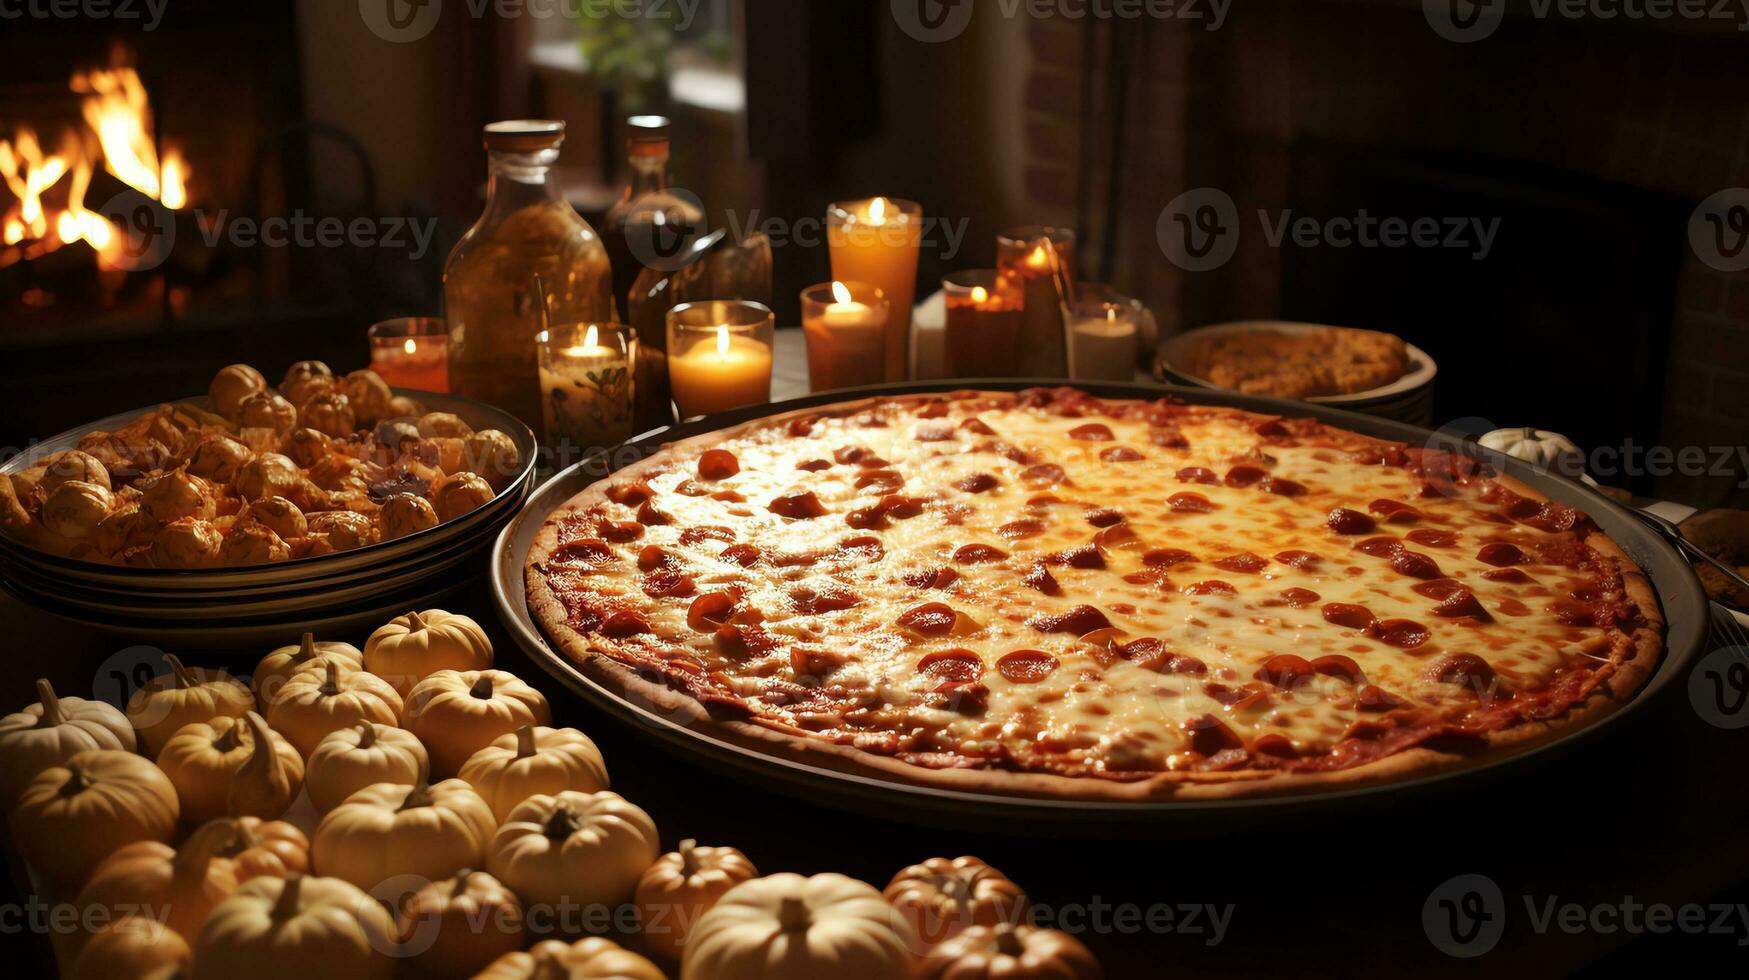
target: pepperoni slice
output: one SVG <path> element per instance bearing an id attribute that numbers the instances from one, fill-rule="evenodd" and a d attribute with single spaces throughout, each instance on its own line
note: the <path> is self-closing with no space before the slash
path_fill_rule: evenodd
<path id="1" fill-rule="evenodd" d="M 1482 657 L 1468 653 L 1454 653 L 1443 657 L 1428 670 L 1427 675 L 1430 680 L 1440 683 L 1473 687 L 1479 694 L 1494 683 L 1496 676 L 1494 669 Z"/>
<path id="2" fill-rule="evenodd" d="M 1173 494 L 1166 500 L 1171 510 L 1182 513 L 1205 513 L 1214 511 L 1215 506 L 1208 498 L 1201 494 L 1187 491 Z"/>
<path id="3" fill-rule="evenodd" d="M 801 588 L 790 592 L 791 605 L 799 612 L 806 614 L 815 614 L 852 608 L 860 604 L 862 597 L 847 589 L 833 587 L 820 592 L 809 588 Z"/>
<path id="4" fill-rule="evenodd" d="M 698 596 L 689 607 L 687 617 L 688 626 L 698 632 L 713 632 L 728 622 L 740 600 L 741 596 L 739 589 L 732 589 L 728 591 L 707 593 Z"/>
<path id="5" fill-rule="evenodd" d="M 808 519 L 822 516 L 826 510 L 812 491 L 794 491 L 773 499 L 767 507 L 770 511 L 783 517 L 797 519 Z"/>
<path id="6" fill-rule="evenodd" d="M 1226 750 L 1243 748 L 1243 740 L 1228 726 L 1212 715 L 1206 714 L 1185 722 L 1184 727 L 1189 735 L 1190 748 L 1201 755 L 1211 757 Z"/>
<path id="7" fill-rule="evenodd" d="M 740 469 L 737 457 L 726 449 L 714 448 L 701 454 L 697 466 L 698 476 L 708 480 L 720 480 L 736 475 Z"/>
<path id="8" fill-rule="evenodd" d="M 995 436 L 995 431 L 981 419 L 974 417 L 966 419 L 960 423 L 960 427 L 975 434 L 990 436 Z"/>
<path id="9" fill-rule="evenodd" d="M 1102 569 L 1106 567 L 1106 562 L 1098 547 L 1092 544 L 1087 544 L 1060 552 L 1046 560 L 1052 563 L 1084 569 Z"/>
<path id="10" fill-rule="evenodd" d="M 1333 624 L 1353 629 L 1367 629 L 1374 621 L 1374 615 L 1365 607 L 1357 604 L 1335 602 L 1325 604 L 1322 608 L 1323 619 Z"/>
<path id="11" fill-rule="evenodd" d="M 922 513 L 926 502 L 922 498 L 895 494 L 889 494 L 880 498 L 877 505 L 883 514 L 898 519 L 909 519 Z"/>
<path id="12" fill-rule="evenodd" d="M 648 572 L 660 568 L 673 568 L 678 564 L 678 560 L 659 545 L 652 544 L 644 547 L 640 552 L 637 563 L 640 570 Z"/>
<path id="13" fill-rule="evenodd" d="M 1100 454 L 1100 460 L 1109 463 L 1116 463 L 1137 461 L 1145 458 L 1141 453 L 1127 446 L 1115 446 L 1103 450 Z"/>
<path id="14" fill-rule="evenodd" d="M 1164 448 L 1184 449 L 1189 447 L 1189 441 L 1179 428 L 1168 426 L 1155 426 L 1150 429 L 1149 440 L 1153 445 Z"/>
<path id="15" fill-rule="evenodd" d="M 619 543 L 626 543 L 642 537 L 645 532 L 644 524 L 636 522 L 602 521 L 597 530 L 603 539 Z"/>
<path id="16" fill-rule="evenodd" d="M 869 490 L 874 493 L 881 494 L 893 493 L 903 486 L 905 481 L 904 476 L 896 471 L 888 469 L 876 469 L 860 471 L 854 482 L 855 488 L 859 490 Z"/>
<path id="17" fill-rule="evenodd" d="M 918 633 L 929 636 L 940 636 L 951 632 L 959 615 L 945 604 L 932 602 L 915 607 L 900 615 L 896 621 L 899 625 Z"/>
<path id="18" fill-rule="evenodd" d="M 1482 577 L 1489 580 L 1516 583 L 1527 583 L 1536 581 L 1530 576 L 1519 568 L 1497 568 L 1482 572 Z"/>
<path id="19" fill-rule="evenodd" d="M 917 413 L 920 418 L 942 418 L 950 411 L 947 402 L 939 399 L 933 399 L 926 402 L 919 408 Z"/>
<path id="20" fill-rule="evenodd" d="M 1214 566 L 1229 571 L 1254 574 L 1263 570 L 1269 564 L 1266 560 L 1254 554 L 1248 553 L 1242 553 L 1215 560 L 1210 563 Z"/>
<path id="21" fill-rule="evenodd" d="M 1535 513 L 1521 518 L 1522 523 L 1548 532 L 1561 532 L 1571 530 L 1584 519 L 1584 515 L 1571 506 L 1551 501 L 1541 503 Z"/>
<path id="22" fill-rule="evenodd" d="M 836 549 L 840 556 L 847 558 L 853 558 L 866 563 L 878 562 L 885 556 L 885 550 L 879 538 L 867 535 L 844 538 L 837 544 Z"/>
<path id="23" fill-rule="evenodd" d="M 906 574 L 902 579 L 909 585 L 916 588 L 946 588 L 958 579 L 959 575 L 954 569 L 946 567 L 936 567 Z"/>
<path id="24" fill-rule="evenodd" d="M 814 427 L 815 417 L 802 416 L 791 419 L 786 425 L 786 433 L 795 438 L 802 438 L 810 436 Z"/>
<path id="25" fill-rule="evenodd" d="M 686 528 L 679 536 L 679 543 L 684 546 L 690 546 L 706 540 L 714 540 L 726 543 L 734 543 L 736 536 L 732 529 L 724 526 L 701 525 Z"/>
<path id="26" fill-rule="evenodd" d="M 953 557 L 954 561 L 965 564 L 974 564 L 999 561 L 1008 557 L 1007 553 L 990 545 L 978 543 L 963 545 L 956 550 Z"/>
<path id="27" fill-rule="evenodd" d="M 932 422 L 918 425 L 914 434 L 915 441 L 926 442 L 935 442 L 952 440 L 956 438 L 956 429 L 951 423 L 941 422 Z"/>
<path id="28" fill-rule="evenodd" d="M 1362 669 L 1356 661 L 1347 656 L 1339 654 L 1332 654 L 1319 657 L 1310 662 L 1311 669 L 1316 673 L 1346 680 L 1352 683 L 1357 682 L 1363 677 Z"/>
<path id="29" fill-rule="evenodd" d="M 1101 611 L 1090 605 L 1078 605 L 1066 611 L 1052 615 L 1044 615 L 1031 620 L 1028 625 L 1040 633 L 1066 633 L 1078 636 L 1084 635 L 1098 629 L 1111 628 L 1111 623 Z"/>
<path id="30" fill-rule="evenodd" d="M 1147 667 L 1157 667 L 1165 653 L 1164 643 L 1155 637 L 1141 637 L 1124 644 L 1110 643 L 1110 649 L 1123 659 Z"/>
<path id="31" fill-rule="evenodd" d="M 1255 678 L 1285 689 L 1291 687 L 1295 681 L 1309 677 L 1313 672 L 1312 664 L 1302 657 L 1292 654 L 1282 654 L 1270 658 L 1255 673 Z"/>
<path id="32" fill-rule="evenodd" d="M 1513 544 L 1502 542 L 1492 542 L 1482 546 L 1475 557 L 1478 561 L 1499 567 L 1505 567 L 1524 563 L 1526 559 L 1524 552 Z"/>
<path id="33" fill-rule="evenodd" d="M 1448 618 L 1469 617 L 1486 621 L 1492 618 L 1469 589 L 1460 587 L 1433 607 L 1432 611 L 1435 615 Z"/>
<path id="34" fill-rule="evenodd" d="M 1356 708 L 1364 712 L 1381 712 L 1407 706 L 1408 702 L 1390 693 L 1376 685 L 1364 685 L 1356 691 Z"/>
<path id="35" fill-rule="evenodd" d="M 998 484 L 997 478 L 987 473 L 975 473 L 962 478 L 954 484 L 956 488 L 964 492 L 973 494 L 982 493 L 995 488 Z"/>
<path id="36" fill-rule="evenodd" d="M 1176 471 L 1175 476 L 1181 482 L 1215 485 L 1220 482 L 1218 476 L 1210 469 L 1203 467 L 1185 467 Z"/>
<path id="37" fill-rule="evenodd" d="M 1263 490 L 1269 493 L 1283 496 L 1294 497 L 1301 496 L 1308 492 L 1308 487 L 1294 480 L 1272 476 L 1264 479 L 1260 485 Z"/>
<path id="38" fill-rule="evenodd" d="M 1375 557 L 1384 557 L 1393 556 L 1403 550 L 1403 545 L 1397 538 L 1386 535 L 1370 537 L 1357 542 L 1354 546 L 1354 550 Z"/>
<path id="39" fill-rule="evenodd" d="M 1011 540 L 1034 536 L 1044 531 L 1044 524 L 1038 520 L 1023 519 L 1005 523 L 997 528 L 998 535 Z"/>
<path id="40" fill-rule="evenodd" d="M 699 497 L 708 495 L 710 491 L 692 479 L 686 479 L 676 485 L 674 491 L 681 495 L 691 497 Z"/>
<path id="41" fill-rule="evenodd" d="M 1209 580 L 1190 584 L 1184 587 L 1182 593 L 1189 595 L 1236 594 L 1236 589 L 1229 583 L 1219 580 Z"/>
<path id="42" fill-rule="evenodd" d="M 1023 578 L 1024 584 L 1033 589 L 1045 595 L 1057 596 L 1062 594 L 1061 587 L 1046 567 L 1041 563 L 1033 565 Z"/>
<path id="43" fill-rule="evenodd" d="M 891 526 L 891 521 L 886 512 L 878 506 L 872 507 L 855 509 L 846 513 L 845 522 L 851 528 L 861 530 L 880 530 Z"/>
<path id="44" fill-rule="evenodd" d="M 1433 579 L 1441 577 L 1442 573 L 1437 563 L 1430 557 L 1420 553 L 1405 550 L 1398 553 L 1390 561 L 1392 569 L 1404 575 L 1420 579 Z"/>
<path id="45" fill-rule="evenodd" d="M 695 584 L 691 577 L 672 569 L 660 569 L 646 576 L 641 587 L 645 594 L 653 598 L 672 597 L 684 597 L 694 594 Z"/>
<path id="46" fill-rule="evenodd" d="M 1406 538 L 1410 541 L 1429 547 L 1440 548 L 1454 547 L 1458 539 L 1455 533 L 1448 531 L 1430 528 L 1418 528 L 1407 533 Z"/>
<path id="47" fill-rule="evenodd" d="M 751 544 L 742 543 L 729 546 L 718 555 L 723 560 L 732 562 L 743 567 L 749 567 L 758 561 L 762 553 L 760 548 Z"/>
<path id="48" fill-rule="evenodd" d="M 831 462 L 822 458 L 814 458 L 816 459 L 805 460 L 797 464 L 797 469 L 809 472 L 817 472 L 830 468 Z"/>
<path id="49" fill-rule="evenodd" d="M 866 447 L 855 445 L 848 445 L 834 450 L 833 455 L 834 460 L 840 464 L 856 464 L 872 455 L 871 451 Z"/>
<path id="50" fill-rule="evenodd" d="M 817 678 L 826 676 L 845 664 L 849 658 L 842 654 L 799 647 L 791 649 L 791 667 L 798 679 L 806 677 Z"/>
<path id="51" fill-rule="evenodd" d="M 1240 464 L 1230 468 L 1223 479 L 1227 486 L 1239 488 L 1248 487 L 1258 484 L 1269 476 L 1267 471 L 1259 467 L 1247 464 Z"/>
<path id="52" fill-rule="evenodd" d="M 1376 527 L 1376 522 L 1368 515 L 1351 509 L 1339 507 L 1330 511 L 1325 524 L 1334 532 L 1345 535 L 1371 533 Z"/>
<path id="53" fill-rule="evenodd" d="M 1419 646 L 1427 641 L 1431 634 L 1425 626 L 1412 620 L 1397 618 L 1376 621 L 1366 629 L 1367 634 L 1380 641 L 1401 648 L 1409 649 Z"/>
<path id="54" fill-rule="evenodd" d="M 1414 511 L 1414 507 L 1408 503 L 1388 498 L 1374 499 L 1367 507 L 1371 513 L 1386 517 L 1396 512 L 1405 510 Z"/>
<path id="55" fill-rule="evenodd" d="M 1023 480 L 1033 483 L 1048 484 L 1056 484 L 1064 482 L 1066 474 L 1062 467 L 1053 463 L 1042 463 L 1029 466 L 1023 470 L 1020 475 Z"/>
<path id="56" fill-rule="evenodd" d="M 1137 547 L 1140 543 L 1139 535 L 1127 525 L 1119 525 L 1103 529 L 1095 534 L 1093 543 L 1102 552 L 1108 553 L 1114 551 Z"/>
<path id="57" fill-rule="evenodd" d="M 651 632 L 650 624 L 641 614 L 627 609 L 612 614 L 603 621 L 598 630 L 601 634 L 613 638 L 624 638 L 634 635 Z"/>
<path id="58" fill-rule="evenodd" d="M 1098 528 L 1106 528 L 1122 523 L 1125 518 L 1121 511 L 1110 508 L 1099 508 L 1088 513 L 1085 518 L 1089 524 Z"/>
<path id="59" fill-rule="evenodd" d="M 1148 567 L 1161 568 L 1171 567 L 1180 564 L 1194 563 L 1197 559 L 1190 553 L 1181 549 L 1171 548 L 1151 549 L 1143 555 L 1143 564 Z"/>
<path id="60" fill-rule="evenodd" d="M 962 684 L 978 681 L 985 673 L 985 665 L 976 653 L 963 647 L 928 653 L 918 663 L 918 672 L 945 683 Z"/>
<path id="61" fill-rule="evenodd" d="M 606 542 L 598 539 L 586 538 L 564 544 L 555 549 L 551 563 L 560 567 L 575 567 L 579 565 L 602 566 L 618 561 L 618 556 Z"/>
<path id="62" fill-rule="evenodd" d="M 1301 550 L 1288 550 L 1275 554 L 1274 559 L 1279 562 L 1301 570 L 1309 570 L 1323 560 L 1320 556 L 1312 552 Z"/>
<path id="63" fill-rule="evenodd" d="M 1298 753 L 1291 740 L 1282 734 L 1270 732 L 1259 736 L 1252 741 L 1250 751 L 1255 754 L 1285 759 L 1291 759 L 1296 757 Z"/>
<path id="64" fill-rule="evenodd" d="M 1115 438 L 1112 431 L 1107 425 L 1096 423 L 1090 423 L 1075 427 L 1068 432 L 1069 438 L 1080 441 L 1111 441 Z"/>
<path id="65" fill-rule="evenodd" d="M 1180 654 L 1170 654 L 1162 661 L 1159 667 L 1159 672 L 1170 674 L 1203 675 L 1207 672 L 1206 664 L 1196 657 Z"/>
<path id="66" fill-rule="evenodd" d="M 1303 608 L 1319 601 L 1321 597 L 1317 592 L 1299 587 L 1292 587 L 1281 592 L 1279 596 L 1289 605 L 1296 608 Z"/>
<path id="67" fill-rule="evenodd" d="M 631 483 L 610 485 L 605 492 L 608 499 L 625 506 L 634 506 L 650 499 L 655 495 L 655 491 L 646 483 L 641 481 Z"/>
<path id="68" fill-rule="evenodd" d="M 1457 592 L 1464 590 L 1464 585 L 1453 579 L 1444 577 L 1417 583 L 1411 586 L 1411 590 L 1423 596 L 1437 600 L 1442 600 Z"/>
<path id="69" fill-rule="evenodd" d="M 999 659 L 996 666 L 999 673 L 1011 683 L 1022 684 L 1036 683 L 1048 677 L 1059 665 L 1057 658 L 1047 652 L 1036 650 L 1024 649 L 1010 652 Z"/>

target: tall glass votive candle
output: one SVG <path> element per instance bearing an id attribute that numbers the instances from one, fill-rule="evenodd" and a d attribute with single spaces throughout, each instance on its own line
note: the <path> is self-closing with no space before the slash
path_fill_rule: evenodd
<path id="1" fill-rule="evenodd" d="M 1108 380 L 1129 381 L 1134 379 L 1137 355 L 1137 326 L 1134 304 L 1113 298 L 1096 300 L 1086 299 L 1077 303 L 1071 327 L 1069 358 L 1072 378 L 1079 380 Z"/>
<path id="2" fill-rule="evenodd" d="M 667 314 L 668 367 L 673 397 L 682 419 L 769 402 L 773 359 L 774 316 L 768 307 L 751 301 L 712 300 L 675 305 Z"/>
<path id="3" fill-rule="evenodd" d="M 885 340 L 889 305 L 882 290 L 868 283 L 834 281 L 813 286 L 801 292 L 801 308 L 811 391 L 879 384 L 884 380 Z"/>
<path id="4" fill-rule="evenodd" d="M 945 305 L 944 366 L 948 377 L 1018 377 L 1021 307 L 1019 294 L 1003 282 L 995 269 L 975 269 L 953 273 L 941 279 Z"/>
<path id="5" fill-rule="evenodd" d="M 633 435 L 633 386 L 629 329 L 615 322 L 566 324 L 542 331 L 535 337 L 545 437 L 549 446 L 567 450 L 559 463 L 567 465 L 575 460 L 574 453 L 585 453 L 623 443 Z"/>
<path id="6" fill-rule="evenodd" d="M 392 387 L 438 392 L 449 392 L 448 343 L 446 322 L 442 318 L 422 317 L 405 317 L 378 322 L 367 330 L 370 347 L 370 367 Z"/>
<path id="7" fill-rule="evenodd" d="M 997 237 L 997 269 L 1004 282 L 1022 297 L 1019 371 L 1022 376 L 1065 377 L 1068 370 L 1063 303 L 1073 301 L 1076 238 L 1071 230 L 1047 226 L 1024 226 L 1004 232 Z M 1070 294 L 1065 297 L 1058 285 L 1059 276 Z"/>
<path id="8" fill-rule="evenodd" d="M 916 202 L 883 197 L 837 202 L 828 206 L 826 227 L 832 274 L 834 280 L 867 282 L 881 290 L 889 305 L 884 338 L 881 381 L 894 382 L 906 380 L 908 372 L 910 322 L 914 300 L 922 226 L 921 207 Z"/>

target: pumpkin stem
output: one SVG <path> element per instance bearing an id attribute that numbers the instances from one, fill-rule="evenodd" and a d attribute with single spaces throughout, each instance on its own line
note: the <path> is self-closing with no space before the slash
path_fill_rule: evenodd
<path id="1" fill-rule="evenodd" d="M 59 698 L 46 678 L 38 678 L 35 683 L 42 711 L 36 727 L 41 728 L 55 727 L 63 724 L 64 719 Z"/>
<path id="2" fill-rule="evenodd" d="M 1012 923 L 1002 923 L 996 926 L 994 934 L 995 945 L 998 952 L 1006 956 L 1016 958 L 1020 957 L 1025 951 L 1025 946 L 1015 927 Z"/>
<path id="3" fill-rule="evenodd" d="M 301 638 L 300 647 L 293 659 L 293 663 L 302 663 L 315 658 L 317 654 L 313 639 L 313 632 L 304 632 Z"/>
<path id="4" fill-rule="evenodd" d="M 432 806 L 434 801 L 429 784 L 422 779 L 416 786 L 412 787 L 396 812 L 400 812 L 420 807 Z"/>
<path id="5" fill-rule="evenodd" d="M 559 804 L 545 822 L 543 828 L 544 835 L 553 841 L 562 841 L 567 839 L 579 829 L 580 823 L 568 804 Z"/>
<path id="6" fill-rule="evenodd" d="M 289 919 L 299 912 L 302 875 L 293 874 L 286 877 L 280 893 L 270 911 L 270 917 L 278 920 Z"/>
<path id="7" fill-rule="evenodd" d="M 336 662 L 328 659 L 325 663 L 325 670 L 323 682 L 319 689 L 323 697 L 334 697 L 339 693 L 338 666 Z"/>
<path id="8" fill-rule="evenodd" d="M 490 673 L 482 673 L 469 690 L 470 695 L 476 699 L 489 700 L 493 697 L 493 688 L 492 677 Z"/>
<path id="9" fill-rule="evenodd" d="M 454 875 L 454 884 L 451 891 L 451 899 L 458 898 L 465 894 L 470 877 L 476 872 L 470 868 L 463 868 Z"/>
<path id="10" fill-rule="evenodd" d="M 427 625 L 417 611 L 412 611 L 405 615 L 409 632 L 415 632 L 422 631 L 428 628 Z"/>
<path id="11" fill-rule="evenodd" d="M 171 860 L 173 876 L 182 881 L 198 881 L 204 878 L 211 861 L 235 840 L 237 829 L 232 821 L 227 819 L 215 819 L 200 827 L 174 855 Z"/>
<path id="12" fill-rule="evenodd" d="M 248 825 L 238 818 L 231 818 L 227 821 L 232 825 L 234 832 L 227 846 L 219 852 L 221 856 L 233 857 L 258 846 L 262 843 L 261 838 Z"/>
<path id="13" fill-rule="evenodd" d="M 263 718 L 254 711 L 247 711 L 244 719 L 252 736 L 253 745 L 251 756 L 237 769 L 236 780 L 258 780 L 270 786 L 289 782 L 283 774 L 284 763 L 271 740 L 271 734 Z M 231 731 L 235 732 L 239 726 L 233 724 Z"/>
<path id="14" fill-rule="evenodd" d="M 60 791 L 62 796 L 72 796 L 87 790 L 96 782 L 81 766 L 70 763 L 67 767 L 69 774 L 68 779 L 63 783 Z"/>
<path id="15" fill-rule="evenodd" d="M 213 748 L 222 753 L 227 753 L 238 747 L 241 741 L 241 731 L 243 726 L 234 722 L 212 741 Z"/>
<path id="16" fill-rule="evenodd" d="M 533 726 L 525 724 L 519 727 L 515 732 L 517 744 L 516 759 L 526 759 L 536 754 L 535 732 Z"/>
<path id="17" fill-rule="evenodd" d="M 681 858 L 682 877 L 690 878 L 699 872 L 699 864 L 696 852 L 696 839 L 686 839 L 679 842 L 678 851 Z"/>
<path id="18" fill-rule="evenodd" d="M 804 900 L 798 896 L 785 896 L 781 900 L 778 912 L 779 927 L 786 932 L 803 932 L 810 926 L 810 915 Z"/>
<path id="19" fill-rule="evenodd" d="M 367 721 L 361 723 L 359 730 L 360 734 L 357 748 L 361 749 L 368 749 L 374 744 L 377 738 L 375 725 Z"/>
<path id="20" fill-rule="evenodd" d="M 166 653 L 163 658 L 170 666 L 175 689 L 184 690 L 199 686 L 199 682 L 192 676 L 177 656 Z"/>
<path id="21" fill-rule="evenodd" d="M 557 958 L 549 951 L 542 951 L 537 957 L 530 975 L 530 980 L 566 980 L 570 975 L 569 970 L 558 962 Z"/>

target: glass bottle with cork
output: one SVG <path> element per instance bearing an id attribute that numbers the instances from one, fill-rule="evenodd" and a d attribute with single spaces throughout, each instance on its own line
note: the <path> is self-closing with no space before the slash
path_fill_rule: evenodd
<path id="1" fill-rule="evenodd" d="M 603 219 L 603 237 L 613 269 L 613 289 L 615 301 L 629 316 L 628 294 L 644 268 L 653 265 L 671 272 L 677 265 L 669 262 L 682 243 L 690 241 L 705 230 L 705 216 L 701 205 L 694 196 L 669 186 L 670 119 L 659 115 L 634 115 L 627 118 L 627 144 L 629 181 Z"/>
<path id="2" fill-rule="evenodd" d="M 444 270 L 444 306 L 449 336 L 450 381 L 453 392 L 509 410 L 539 432 L 543 426 L 535 340 L 545 324 L 615 320 L 608 253 L 593 229 L 566 201 L 550 172 L 564 137 L 564 122 L 546 120 L 513 120 L 490 123 L 483 128 L 490 176 L 485 211 L 449 254 Z M 543 318 L 537 276 L 543 285 L 547 311 Z"/>

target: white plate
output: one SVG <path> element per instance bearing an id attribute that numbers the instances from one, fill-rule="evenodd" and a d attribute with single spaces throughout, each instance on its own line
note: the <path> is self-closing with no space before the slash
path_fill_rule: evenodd
<path id="1" fill-rule="evenodd" d="M 1221 387 L 1178 368 L 1175 364 L 1188 362 L 1194 345 L 1204 340 L 1229 334 L 1265 331 L 1291 335 L 1330 328 L 1326 325 L 1280 321 L 1238 321 L 1195 328 L 1173 336 L 1165 341 L 1161 350 L 1161 366 L 1172 374 L 1202 387 L 1217 388 Z M 1350 394 L 1312 396 L 1301 400 L 1312 403 L 1346 406 L 1399 396 L 1426 386 L 1432 382 L 1437 370 L 1434 360 L 1416 345 L 1404 343 L 1410 366 L 1408 372 L 1389 384 Z"/>

